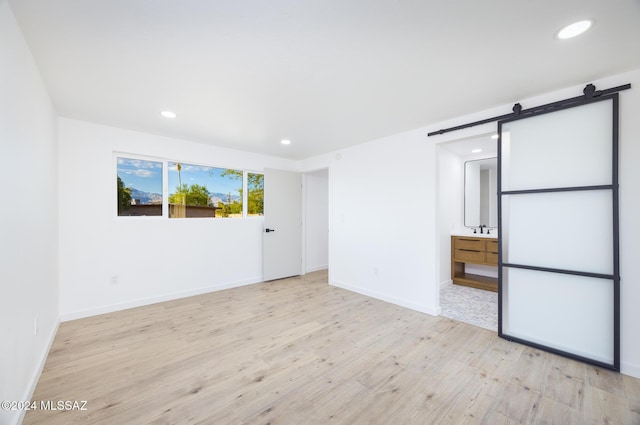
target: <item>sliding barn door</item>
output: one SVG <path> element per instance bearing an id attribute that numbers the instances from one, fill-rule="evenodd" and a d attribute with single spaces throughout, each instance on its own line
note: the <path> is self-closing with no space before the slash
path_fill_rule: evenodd
<path id="1" fill-rule="evenodd" d="M 500 253 L 499 336 L 611 369 L 619 370 L 619 274 L 618 257 L 617 94 L 598 98 L 591 98 L 499 122 L 499 203 Z"/>

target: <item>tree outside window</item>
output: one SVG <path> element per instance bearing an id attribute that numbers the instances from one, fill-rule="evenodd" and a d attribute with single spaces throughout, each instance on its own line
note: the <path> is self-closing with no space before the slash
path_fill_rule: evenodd
<path id="1" fill-rule="evenodd" d="M 242 179 L 238 182 L 237 176 L 238 172 L 242 177 L 242 171 L 174 162 L 169 162 L 169 186 L 172 190 L 169 195 L 169 218 L 203 217 L 228 218 L 242 217 Z"/>

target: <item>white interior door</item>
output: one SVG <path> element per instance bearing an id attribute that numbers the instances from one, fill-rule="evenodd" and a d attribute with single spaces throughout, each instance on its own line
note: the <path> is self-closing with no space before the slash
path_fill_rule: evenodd
<path id="1" fill-rule="evenodd" d="M 301 274 L 302 264 L 302 181 L 300 173 L 271 169 L 264 169 L 264 218 L 263 241 L 263 280 L 267 281 Z"/>

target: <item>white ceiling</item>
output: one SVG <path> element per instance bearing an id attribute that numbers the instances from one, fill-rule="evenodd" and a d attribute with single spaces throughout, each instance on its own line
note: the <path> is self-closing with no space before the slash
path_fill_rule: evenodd
<path id="1" fill-rule="evenodd" d="M 514 103 L 523 98 L 640 67 L 640 0 L 229 0 L 9 0 L 60 115 L 130 129 L 296 159 L 305 158 L 502 104 Z M 555 40 L 554 33 L 564 25 L 583 18 L 595 18 L 595 26 L 583 36 L 567 41 Z M 166 108 L 179 114 L 173 121 L 159 115 Z M 291 139 L 292 145 L 281 146 L 280 139 Z"/>

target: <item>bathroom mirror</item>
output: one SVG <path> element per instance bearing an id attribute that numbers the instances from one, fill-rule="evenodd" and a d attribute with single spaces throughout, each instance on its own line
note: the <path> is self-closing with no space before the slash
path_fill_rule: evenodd
<path id="1" fill-rule="evenodd" d="M 464 225 L 467 227 L 478 227 L 482 225 L 491 228 L 497 227 L 497 158 L 489 158 L 465 162 L 464 195 Z"/>

